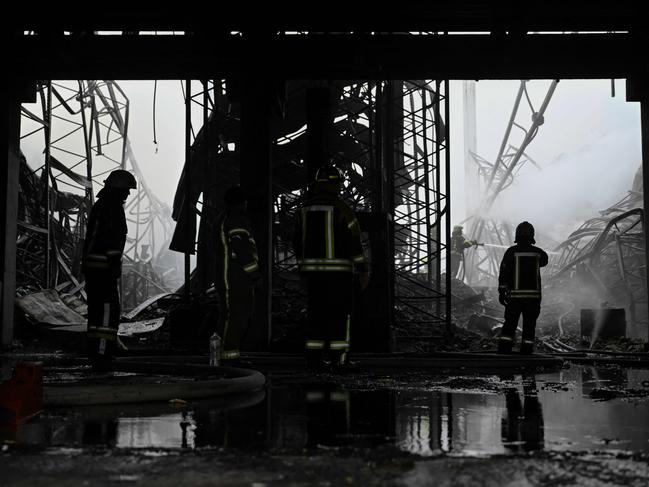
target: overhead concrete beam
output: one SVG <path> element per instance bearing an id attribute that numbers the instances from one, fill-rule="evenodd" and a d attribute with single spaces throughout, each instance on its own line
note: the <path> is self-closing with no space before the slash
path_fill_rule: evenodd
<path id="1" fill-rule="evenodd" d="M 286 79 L 566 79 L 626 78 L 649 72 L 649 62 L 645 54 L 646 36 L 633 34 L 503 34 L 494 35 L 342 35 L 274 36 L 262 38 L 230 35 L 208 36 L 57 36 L 20 36 L 12 40 L 8 64 L 22 76 L 38 79 L 211 79 L 246 76 L 255 72 L 256 53 L 263 53 L 265 74 Z"/>

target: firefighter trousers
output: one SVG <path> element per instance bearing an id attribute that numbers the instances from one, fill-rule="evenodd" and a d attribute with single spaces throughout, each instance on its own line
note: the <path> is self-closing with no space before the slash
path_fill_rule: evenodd
<path id="1" fill-rule="evenodd" d="M 307 325 L 305 346 L 308 360 L 321 358 L 327 352 L 334 364 L 342 364 L 346 362 L 350 346 L 350 334 L 353 288 L 353 274 L 349 272 L 311 272 L 306 275 L 308 294 Z"/>
<path id="2" fill-rule="evenodd" d="M 518 323 L 520 316 L 523 315 L 523 326 L 521 347 L 520 352 L 528 354 L 533 352 L 535 333 L 536 321 L 540 313 L 540 299 L 510 299 L 505 307 L 505 321 L 503 325 L 498 347 L 499 353 L 507 353 L 511 352 Z"/>
<path id="3" fill-rule="evenodd" d="M 115 354 L 117 335 L 120 318 L 120 306 L 118 284 L 117 278 L 109 270 L 92 270 L 85 273 L 85 288 L 87 295 L 87 318 L 88 322 L 87 335 L 87 345 L 88 355 L 91 360 L 109 360 Z"/>
<path id="4" fill-rule="evenodd" d="M 239 358 L 241 341 L 249 325 L 250 320 L 252 316 L 254 305 L 254 288 L 247 282 L 243 282 L 243 279 L 236 280 L 231 278 L 227 288 L 221 288 L 218 290 L 219 302 L 219 315 L 217 332 L 222 338 L 221 358 L 226 360 Z"/>

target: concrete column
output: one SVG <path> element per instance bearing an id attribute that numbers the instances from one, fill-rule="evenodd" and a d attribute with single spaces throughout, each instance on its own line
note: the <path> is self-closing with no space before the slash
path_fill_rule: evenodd
<path id="1" fill-rule="evenodd" d="M 241 156 L 240 175 L 240 183 L 248 197 L 248 212 L 259 255 L 259 262 L 263 280 L 263 285 L 256 288 L 254 318 L 246 337 L 244 346 L 244 350 L 264 351 L 269 349 L 271 334 L 272 258 L 272 219 L 273 213 L 272 178 L 272 136 L 271 129 L 272 107 L 275 97 L 274 83 L 269 80 L 249 77 L 241 83 L 241 133 L 240 152 Z"/>
<path id="2" fill-rule="evenodd" d="M 14 304 L 16 280 L 16 246 L 19 178 L 20 156 L 20 106 L 21 94 L 17 89 L 18 85 L 10 80 L 0 81 L 0 149 L 1 153 L 0 180 L 0 229 L 2 233 L 0 240 L 0 313 L 2 322 L 1 346 L 6 347 L 11 345 L 14 335 Z"/>
<path id="3" fill-rule="evenodd" d="M 332 94 L 331 90 L 327 83 L 323 82 L 314 82 L 313 86 L 307 87 L 306 96 L 306 121 L 307 127 L 306 132 L 307 140 L 306 158 L 307 178 L 307 183 L 313 182 L 318 169 L 329 161 L 332 151 L 333 112 L 331 96 Z"/>
<path id="4" fill-rule="evenodd" d="M 627 101 L 640 101 L 641 119 L 642 159 L 643 179 L 643 226 L 645 246 L 645 294 L 649 288 L 649 214 L 647 210 L 649 209 L 649 79 L 645 78 L 635 78 L 627 80 Z M 644 338 L 649 344 L 649 327 L 644 332 Z"/>

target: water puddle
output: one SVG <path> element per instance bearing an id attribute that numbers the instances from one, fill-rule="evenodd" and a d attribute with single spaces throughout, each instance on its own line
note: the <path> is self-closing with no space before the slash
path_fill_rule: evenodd
<path id="1" fill-rule="evenodd" d="M 391 445 L 401 450 L 424 456 L 432 456 L 444 453 L 456 455 L 486 455 L 545 450 L 604 450 L 649 451 L 649 371 L 574 366 L 559 372 L 521 376 L 436 376 L 417 374 L 393 376 L 364 375 L 361 380 L 327 377 L 315 382 L 311 379 L 269 374 L 267 390 L 243 396 L 207 401 L 191 401 L 186 404 L 163 403 L 57 409 L 48 409 L 38 417 L 15 428 L 0 427 L 0 440 L 20 444 L 52 446 L 68 449 L 99 445 L 121 448 L 174 449 L 229 448 L 301 451 L 305 448 L 334 449 L 341 447 L 368 448 L 380 445 Z"/>

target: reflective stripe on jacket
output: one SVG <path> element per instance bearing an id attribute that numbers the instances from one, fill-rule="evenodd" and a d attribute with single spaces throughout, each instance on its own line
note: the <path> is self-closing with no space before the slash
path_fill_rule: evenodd
<path id="1" fill-rule="evenodd" d="M 296 214 L 296 221 L 295 234 L 293 242 L 300 272 L 351 272 L 355 269 L 366 270 L 366 264 L 360 238 L 360 226 L 356 217 L 351 209 L 334 193 L 320 192 L 309 198 Z"/>
<path id="2" fill-rule="evenodd" d="M 548 264 L 548 256 L 546 252 L 539 248 L 532 245 L 516 245 L 508 248 L 501 262 L 499 277 L 499 290 L 506 292 L 509 298 L 514 299 L 536 299 L 540 300 L 542 296 L 541 289 L 541 285 L 540 268 Z"/>
<path id="3" fill-rule="evenodd" d="M 216 243 L 217 251 L 217 271 L 216 282 L 217 286 L 227 289 L 234 274 L 241 276 L 246 275 L 253 281 L 259 277 L 259 270 L 258 255 L 255 241 L 252 235 L 248 218 L 243 210 L 233 208 L 222 212 L 217 219 L 218 238 Z"/>
<path id="4" fill-rule="evenodd" d="M 127 226 L 123 204 L 120 198 L 103 189 L 98 193 L 98 199 L 91 209 L 88 219 L 87 228 L 84 244 L 83 259 L 82 265 L 84 269 L 100 269 L 110 270 L 117 274 L 121 273 L 121 262 L 126 240 Z"/>

